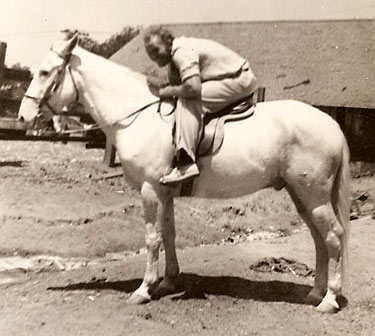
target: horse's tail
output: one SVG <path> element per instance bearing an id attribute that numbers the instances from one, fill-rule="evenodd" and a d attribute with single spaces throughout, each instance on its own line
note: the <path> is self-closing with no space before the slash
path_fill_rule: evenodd
<path id="1" fill-rule="evenodd" d="M 350 217 L 350 189 L 349 185 L 350 181 L 350 172 L 349 161 L 350 157 L 348 144 L 343 134 L 342 152 L 340 165 L 338 170 L 333 188 L 333 196 L 332 203 L 337 217 L 343 230 L 343 234 L 341 236 L 341 256 L 340 260 L 342 269 L 343 281 L 345 280 L 345 276 L 348 263 L 348 244 Z"/>

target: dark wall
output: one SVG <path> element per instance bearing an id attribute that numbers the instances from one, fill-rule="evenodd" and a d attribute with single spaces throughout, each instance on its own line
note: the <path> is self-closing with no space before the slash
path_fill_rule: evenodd
<path id="1" fill-rule="evenodd" d="M 351 154 L 351 160 L 355 161 L 374 162 L 375 156 L 375 109 L 366 109 L 342 107 L 324 106 L 316 106 L 332 116 L 340 125 L 347 139 Z"/>

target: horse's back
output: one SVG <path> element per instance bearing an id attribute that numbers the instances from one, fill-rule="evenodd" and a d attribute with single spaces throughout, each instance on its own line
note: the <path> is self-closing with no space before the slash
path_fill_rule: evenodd
<path id="1" fill-rule="evenodd" d="M 287 134 L 290 135 L 289 142 L 298 144 L 305 150 L 317 152 L 327 157 L 331 156 L 340 155 L 344 146 L 346 141 L 343 133 L 338 123 L 328 114 L 310 105 L 298 101 L 289 100 L 285 101 L 280 101 L 280 103 L 285 105 L 285 111 L 280 111 L 277 115 L 277 119 L 280 124 L 279 127 L 283 127 L 287 130 Z"/>
<path id="2" fill-rule="evenodd" d="M 313 106 L 296 100 L 277 100 L 279 101 L 274 101 L 259 103 L 256 106 L 254 116 L 258 116 L 261 123 L 267 120 L 278 123 L 283 127 L 295 129 L 307 128 L 309 129 L 314 128 L 314 131 L 319 132 L 319 128 L 322 132 L 326 132 L 328 127 L 331 131 L 333 127 L 337 131 L 339 130 L 338 125 L 332 117 Z"/>
<path id="3" fill-rule="evenodd" d="M 240 150 L 244 150 L 243 145 L 249 150 L 251 155 L 255 155 L 259 153 L 266 156 L 276 150 L 281 155 L 286 148 L 291 148 L 295 146 L 306 149 L 321 151 L 322 149 L 336 151 L 337 147 L 341 147 L 344 139 L 343 134 L 337 122 L 327 114 L 312 106 L 295 100 L 282 100 L 260 103 L 256 105 L 254 115 L 244 121 L 229 123 L 225 126 L 225 138 L 222 150 L 224 152 L 229 149 L 233 151 Z"/>
<path id="4" fill-rule="evenodd" d="M 332 117 L 318 109 L 308 104 L 299 101 L 291 100 L 281 100 L 261 103 L 256 105 L 255 111 L 253 119 L 249 118 L 248 125 L 249 131 L 256 135 L 263 134 L 267 137 L 266 143 L 270 142 L 274 147 L 297 145 L 305 149 L 328 150 L 337 151 L 337 147 L 341 147 L 344 140 L 344 137 L 339 125 Z"/>

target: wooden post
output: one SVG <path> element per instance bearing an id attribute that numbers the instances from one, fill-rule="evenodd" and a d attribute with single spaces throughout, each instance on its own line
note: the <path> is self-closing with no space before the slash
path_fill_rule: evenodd
<path id="1" fill-rule="evenodd" d="M 264 87 L 259 87 L 257 90 L 257 102 L 264 102 L 265 100 L 265 92 L 266 88 Z"/>
<path id="2" fill-rule="evenodd" d="M 5 64 L 4 66 L 5 61 L 5 57 L 6 53 L 7 44 L 3 42 L 0 42 L 0 86 L 2 85 L 4 78 L 4 72 Z"/>
<path id="3" fill-rule="evenodd" d="M 115 165 L 116 153 L 116 149 L 114 145 L 110 141 L 106 141 L 106 146 L 103 161 L 105 163 L 110 167 L 114 167 Z"/>
<path id="4" fill-rule="evenodd" d="M 344 108 L 344 133 L 350 143 L 351 139 L 352 141 L 351 127 L 352 129 L 352 118 L 353 116 L 350 110 L 346 108 Z"/>

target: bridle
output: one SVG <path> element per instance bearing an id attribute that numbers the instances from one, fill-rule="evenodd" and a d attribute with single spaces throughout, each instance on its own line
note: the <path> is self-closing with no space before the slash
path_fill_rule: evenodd
<path id="1" fill-rule="evenodd" d="M 79 103 L 79 93 L 78 88 L 73 76 L 71 68 L 70 63 L 71 54 L 64 56 L 52 48 L 51 51 L 58 55 L 64 62 L 57 68 L 56 74 L 54 78 L 49 85 L 44 93 L 41 97 L 32 96 L 26 93 L 24 97 L 31 99 L 37 102 L 37 103 L 40 110 L 43 106 L 46 106 L 50 112 L 54 115 L 60 115 L 64 112 L 57 112 L 55 108 L 50 104 L 49 100 L 57 90 L 61 84 L 62 79 L 64 76 L 67 70 L 70 75 L 74 88 L 76 95 L 75 100 L 70 104 Z"/>
<path id="2" fill-rule="evenodd" d="M 40 97 L 33 96 L 26 93 L 24 97 L 31 99 L 37 102 L 40 112 L 42 107 L 46 106 L 51 113 L 56 116 L 59 115 L 64 115 L 64 111 L 58 112 L 56 110 L 49 102 L 50 99 L 59 87 L 61 85 L 61 81 L 64 76 L 66 71 L 69 73 L 75 90 L 76 96 L 74 101 L 69 104 L 79 103 L 79 91 L 71 69 L 70 63 L 71 54 L 64 56 L 52 48 L 51 51 L 55 53 L 62 59 L 63 59 L 63 63 L 59 66 L 57 70 L 54 78 L 51 82 L 42 96 Z M 135 117 L 131 123 L 138 117 L 141 112 L 145 110 L 152 105 L 159 104 L 158 109 L 158 113 L 162 118 L 171 114 L 174 112 L 174 109 L 169 113 L 165 115 L 162 115 L 161 110 L 161 106 L 162 100 L 159 99 L 147 104 L 146 105 L 115 122 L 106 125 L 92 124 L 87 128 L 71 130 L 60 132 L 64 134 L 79 133 L 83 131 L 88 131 L 101 129 L 106 127 L 110 127 L 124 120 L 134 116 Z M 43 115 L 41 111 L 37 116 L 38 119 Z"/>

